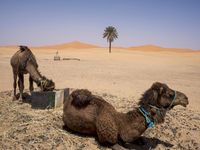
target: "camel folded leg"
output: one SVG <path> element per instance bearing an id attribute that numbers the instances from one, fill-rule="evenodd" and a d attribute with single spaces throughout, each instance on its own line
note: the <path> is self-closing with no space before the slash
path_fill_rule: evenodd
<path id="1" fill-rule="evenodd" d="M 105 143 L 116 144 L 118 139 L 118 129 L 114 119 L 110 113 L 105 110 L 103 110 L 99 115 L 97 118 L 96 125 L 98 138 L 100 143 Z"/>

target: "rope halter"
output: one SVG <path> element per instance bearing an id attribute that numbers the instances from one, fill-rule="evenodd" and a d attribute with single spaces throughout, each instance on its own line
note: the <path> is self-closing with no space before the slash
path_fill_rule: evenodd
<path id="1" fill-rule="evenodd" d="M 155 126 L 155 122 L 157 122 L 157 120 L 149 118 L 151 117 L 151 114 L 144 109 L 144 107 L 140 106 L 139 109 L 140 113 L 141 112 L 145 119 L 147 126 L 147 128 L 153 128 Z M 156 109 L 156 113 L 157 111 L 163 118 L 164 116 L 164 115 L 161 111 L 162 108 L 157 107 L 149 104 L 150 107 Z M 175 94 L 174 92 L 174 97 L 168 108 L 165 110 L 169 110 L 172 106 L 177 96 L 176 90 L 175 92 L 174 90 Z"/>

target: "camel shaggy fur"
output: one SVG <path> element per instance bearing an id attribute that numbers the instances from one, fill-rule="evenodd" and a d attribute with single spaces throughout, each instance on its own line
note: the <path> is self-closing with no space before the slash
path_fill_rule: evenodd
<path id="1" fill-rule="evenodd" d="M 102 98 L 98 96 L 94 95 L 89 91 L 82 89 L 73 91 L 64 104 L 63 115 L 63 120 L 66 127 L 76 132 L 84 134 L 97 135 L 100 143 L 104 143 L 117 144 L 119 140 L 125 142 L 132 142 L 140 137 L 141 135 L 149 126 L 146 120 L 143 112 L 141 112 L 141 108 L 147 112 L 146 116 L 155 124 L 163 123 L 165 116 L 166 112 L 173 108 L 173 107 L 177 105 L 181 105 L 185 107 L 188 105 L 188 99 L 185 94 L 181 93 L 181 92 L 170 89 L 167 85 L 162 83 L 156 82 L 143 94 L 138 104 L 139 106 L 130 111 L 126 113 L 117 112 L 115 108 L 111 104 L 107 102 Z"/>
<path id="2" fill-rule="evenodd" d="M 33 81 L 40 87 L 42 91 L 46 91 L 53 90 L 55 87 L 55 85 L 53 81 L 48 79 L 44 76 L 42 76 L 38 70 L 38 65 L 36 59 L 34 55 L 31 51 L 27 46 L 19 46 L 20 49 L 12 56 L 10 62 L 12 67 L 13 73 L 14 83 L 13 81 L 14 95 L 13 100 L 17 99 L 16 98 L 16 94 L 17 78 L 18 76 L 18 86 L 20 91 L 20 95 L 19 100 L 22 101 L 22 96 L 24 88 L 24 74 L 30 73 L 29 74 L 29 81 L 30 85 L 29 88 L 30 92 L 32 92 L 34 88 L 33 87 Z"/>

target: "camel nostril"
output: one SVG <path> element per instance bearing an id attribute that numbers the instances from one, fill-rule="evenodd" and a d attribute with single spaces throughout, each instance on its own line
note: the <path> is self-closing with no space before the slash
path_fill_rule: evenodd
<path id="1" fill-rule="evenodd" d="M 189 104 L 188 97 L 187 99 L 187 104 Z"/>
<path id="2" fill-rule="evenodd" d="M 185 96 L 187 106 L 189 103 L 189 101 L 187 96 Z"/>

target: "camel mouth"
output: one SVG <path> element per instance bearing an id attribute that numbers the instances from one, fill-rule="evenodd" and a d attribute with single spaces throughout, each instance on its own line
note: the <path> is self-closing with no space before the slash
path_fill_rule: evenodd
<path id="1" fill-rule="evenodd" d="M 50 87 L 46 90 L 52 91 L 56 88 L 53 86 L 51 87 Z"/>
<path id="2" fill-rule="evenodd" d="M 173 105 L 169 108 L 172 109 L 176 106 L 179 105 L 180 105 L 184 107 L 188 107 L 187 106 L 189 103 L 188 98 L 183 98 L 185 99 L 180 99 L 182 100 L 178 99 L 178 100 L 173 103 L 175 104 L 171 104 Z"/>
<path id="3" fill-rule="evenodd" d="M 187 107 L 188 103 L 183 103 L 181 104 L 183 107 Z"/>
<path id="4" fill-rule="evenodd" d="M 184 107 L 188 107 L 187 106 L 189 103 L 188 99 L 184 99 L 180 101 L 180 105 Z"/>
<path id="5" fill-rule="evenodd" d="M 52 86 L 44 88 L 44 91 L 53 91 L 55 88 L 55 86 Z"/>

